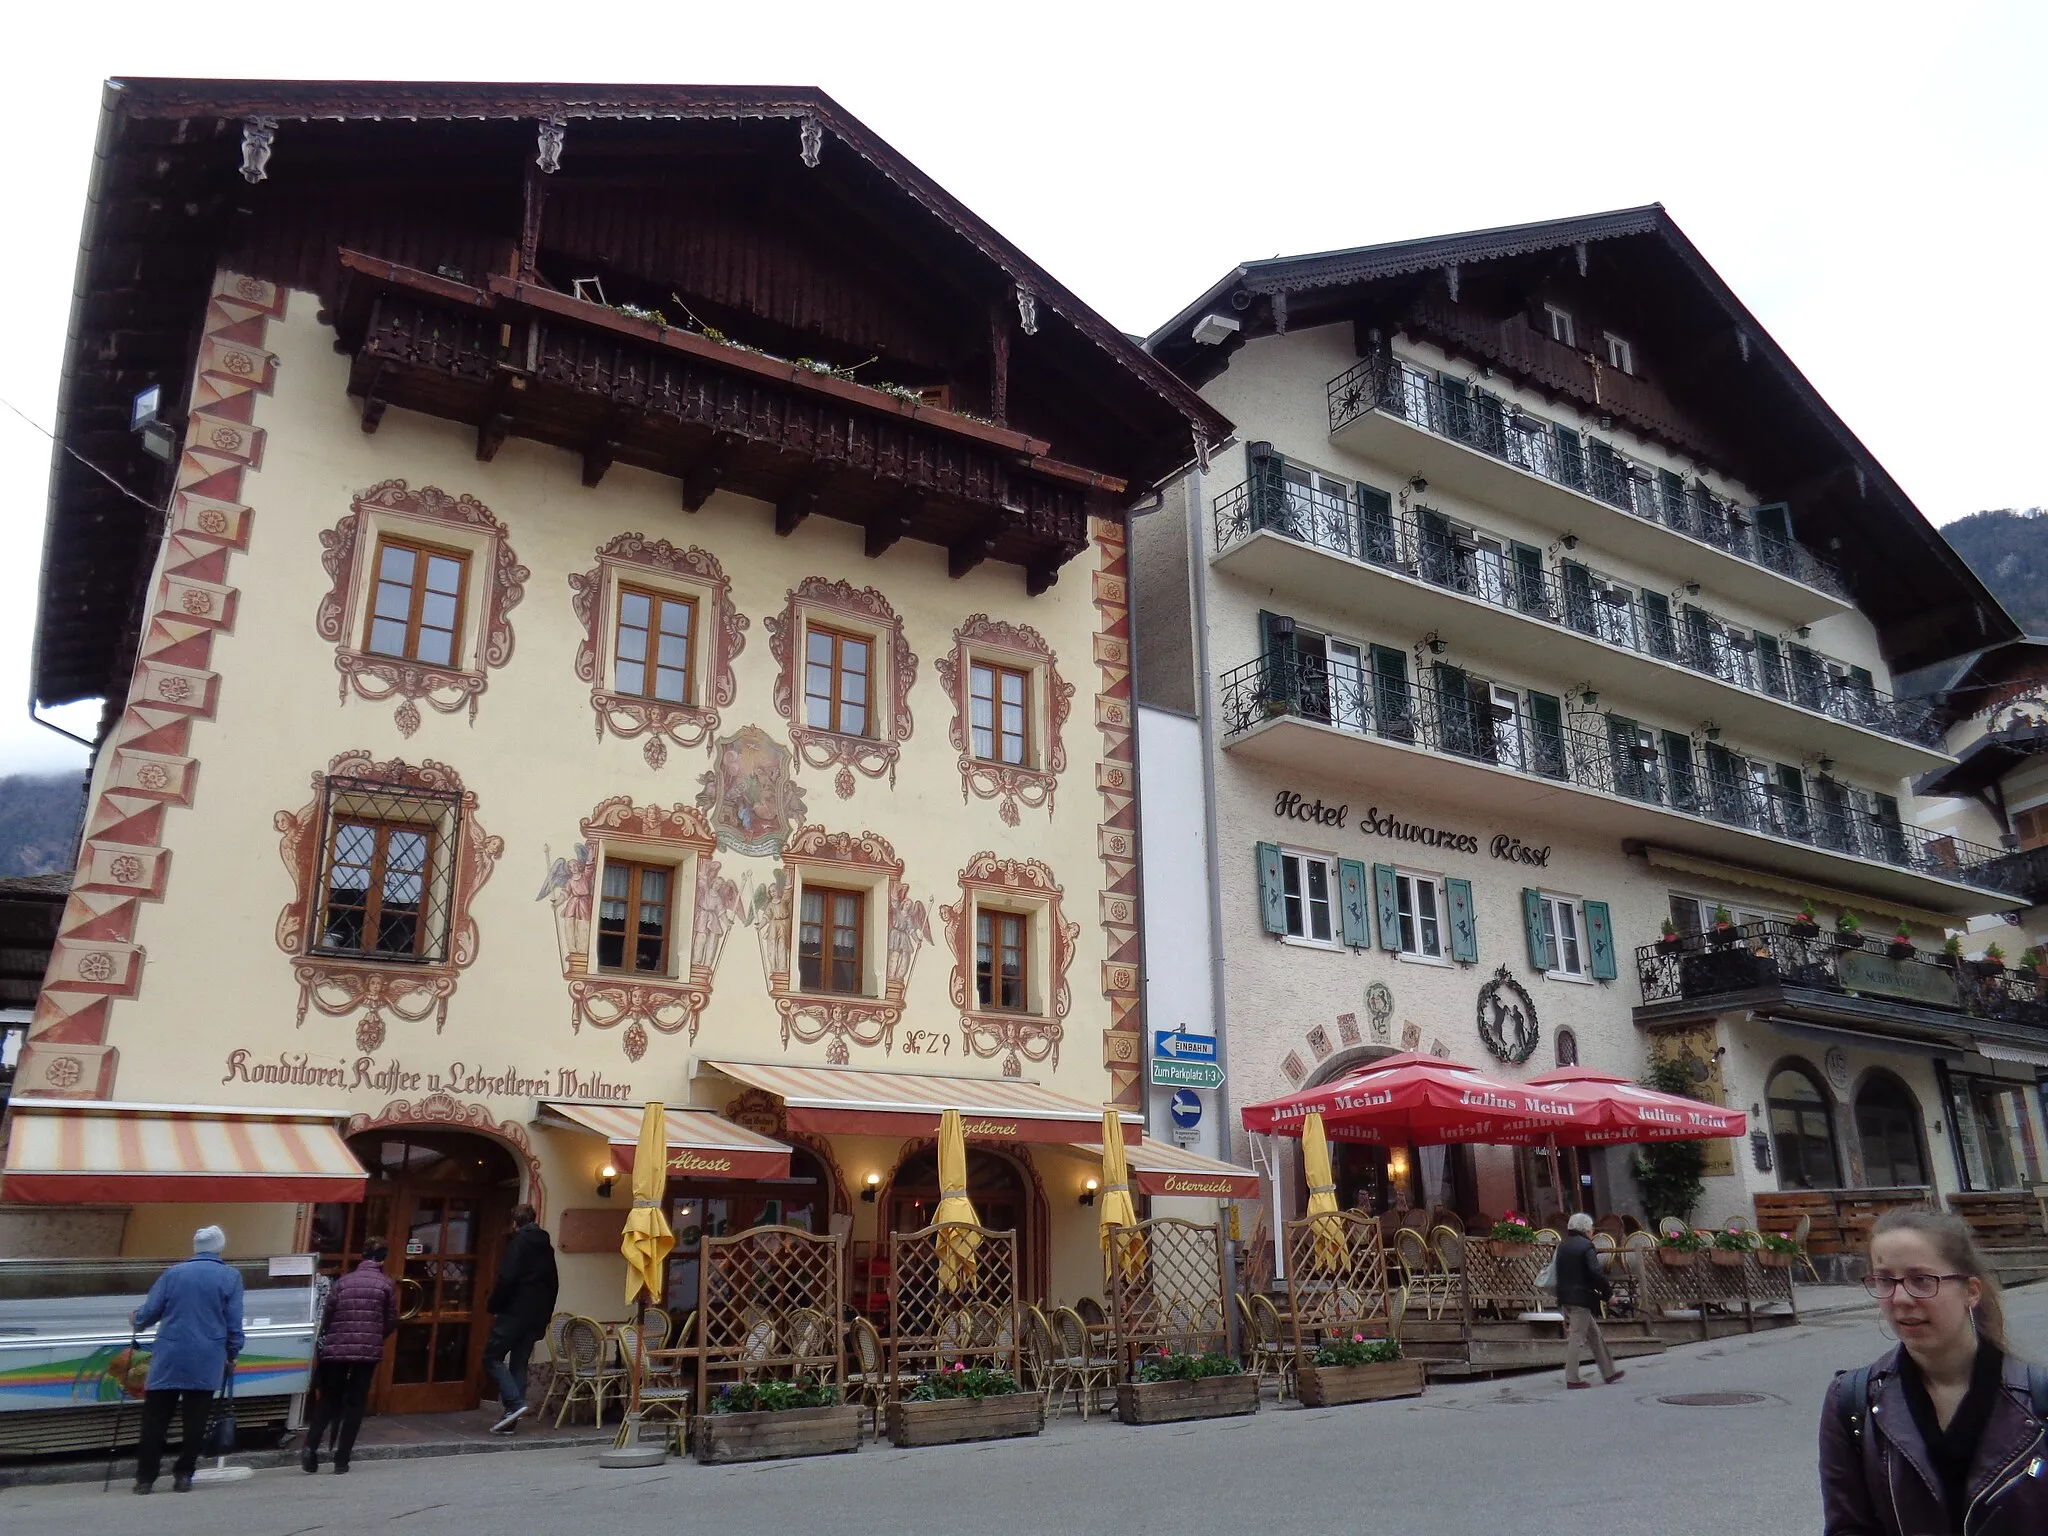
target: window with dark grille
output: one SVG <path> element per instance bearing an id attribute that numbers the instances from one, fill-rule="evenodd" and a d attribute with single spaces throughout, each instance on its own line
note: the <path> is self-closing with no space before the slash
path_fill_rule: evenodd
<path id="1" fill-rule="evenodd" d="M 1834 1188 L 1839 1186 L 1830 1103 L 1817 1077 L 1802 1065 L 1783 1068 L 1767 1084 L 1767 1103 L 1777 1158 L 1780 1189 Z"/>
<path id="2" fill-rule="evenodd" d="M 454 795 L 352 779 L 327 780 L 321 880 L 311 946 L 316 953 L 437 961 L 445 956 L 459 810 Z"/>
<path id="3" fill-rule="evenodd" d="M 600 969 L 660 975 L 667 975 L 675 871 L 667 866 L 606 860 L 598 912 L 597 958 Z"/>
<path id="4" fill-rule="evenodd" d="M 468 556 L 461 551 L 387 538 L 378 542 L 376 572 L 365 642 L 366 651 L 450 668 L 460 664 L 460 641 Z"/>
<path id="5" fill-rule="evenodd" d="M 970 724 L 974 757 L 1023 767 L 1029 758 L 1029 674 L 1023 670 L 976 662 L 970 667 Z"/>
<path id="6" fill-rule="evenodd" d="M 802 891 L 798 943 L 799 986 L 803 991 L 848 994 L 861 992 L 864 939 L 865 893 L 809 885 Z"/>
<path id="7" fill-rule="evenodd" d="M 689 599 L 626 587 L 621 591 L 615 648 L 614 685 L 616 692 L 682 704 L 690 703 L 692 648 L 695 606 Z"/>
<path id="8" fill-rule="evenodd" d="M 1021 914 L 981 909 L 976 918 L 976 971 L 979 1006 L 989 1009 L 1021 1012 L 1027 1007 L 1026 973 L 1029 919 Z"/>
<path id="9" fill-rule="evenodd" d="M 873 669 L 874 644 L 868 638 L 813 626 L 806 631 L 805 718 L 809 728 L 856 736 L 872 735 L 870 728 L 870 691 Z"/>

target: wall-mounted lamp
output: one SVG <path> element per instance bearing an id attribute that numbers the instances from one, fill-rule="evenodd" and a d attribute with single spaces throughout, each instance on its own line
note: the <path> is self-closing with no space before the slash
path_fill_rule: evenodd
<path id="1" fill-rule="evenodd" d="M 1811 626 L 1807 624 L 1801 624 L 1795 630 L 1796 636 L 1802 640 L 1810 638 L 1811 632 Z"/>
<path id="2" fill-rule="evenodd" d="M 1583 706 L 1588 709 L 1596 708 L 1599 700 L 1599 691 L 1589 683 L 1581 683 L 1576 691 Z"/>
<path id="3" fill-rule="evenodd" d="M 1684 585 L 1684 591 L 1689 596 L 1698 596 L 1701 590 L 1701 583 L 1689 579 Z"/>
<path id="4" fill-rule="evenodd" d="M 1437 631 L 1432 630 L 1424 638 L 1424 642 L 1432 655 L 1442 655 L 1448 650 L 1448 644 Z"/>
<path id="5" fill-rule="evenodd" d="M 596 1186 L 596 1193 L 599 1198 L 610 1199 L 613 1189 L 614 1183 L 618 1176 L 618 1170 L 612 1165 L 608 1163 L 599 1170 L 599 1181 Z"/>
<path id="6" fill-rule="evenodd" d="M 1410 478 L 1407 484 L 1408 489 L 1418 496 L 1427 492 L 1428 482 L 1425 477 L 1420 474 L 1416 474 Z"/>
<path id="7" fill-rule="evenodd" d="M 1578 537 L 1573 533 L 1567 532 L 1562 537 L 1561 541 L 1565 549 L 1569 551 L 1575 551 L 1578 544 Z"/>
<path id="8" fill-rule="evenodd" d="M 1389 1178 L 1395 1180 L 1404 1180 L 1408 1177 L 1409 1165 L 1406 1152 L 1402 1149 L 1396 1149 L 1389 1152 L 1388 1167 Z"/>
<path id="9" fill-rule="evenodd" d="M 1721 738 L 1722 733 L 1721 728 L 1711 722 L 1706 722 L 1703 726 L 1703 732 L 1707 740 L 1711 742 L 1718 742 Z"/>
<path id="10" fill-rule="evenodd" d="M 1079 1198 L 1079 1204 L 1083 1207 L 1090 1207 L 1094 1206 L 1099 1185 L 1099 1181 L 1095 1178 L 1091 1177 L 1084 1181 L 1083 1191 Z"/>
<path id="11" fill-rule="evenodd" d="M 866 1176 L 860 1198 L 866 1203 L 875 1203 L 878 1198 L 878 1194 L 882 1176 L 876 1172 L 870 1172 Z"/>

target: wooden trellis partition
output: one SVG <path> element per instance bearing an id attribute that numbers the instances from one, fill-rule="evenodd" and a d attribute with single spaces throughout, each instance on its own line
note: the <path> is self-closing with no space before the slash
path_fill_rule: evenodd
<path id="1" fill-rule="evenodd" d="M 1352 1210 L 1287 1221 L 1282 1229 L 1287 1261 L 1287 1283 L 1294 1351 L 1298 1361 L 1308 1360 L 1324 1336 L 1394 1336 L 1396 1317 L 1390 1305 L 1386 1260 L 1379 1220 L 1365 1212 Z"/>
<path id="2" fill-rule="evenodd" d="M 841 1238 L 788 1226 L 759 1226 L 725 1237 L 703 1239 L 697 1316 L 698 1404 L 708 1405 L 711 1390 L 736 1381 L 807 1378 L 841 1388 L 845 1378 L 841 1316 L 845 1248 Z"/>
<path id="3" fill-rule="evenodd" d="M 1016 1374 L 1020 1368 L 1017 1244 L 1015 1230 L 992 1230 L 965 1223 L 949 1223 L 889 1236 L 889 1363 L 892 1397 L 910 1388 L 919 1375 L 958 1363 L 1002 1369 Z"/>
<path id="4" fill-rule="evenodd" d="M 1125 1379 L 1133 1379 L 1138 1356 L 1164 1348 L 1177 1354 L 1227 1351 L 1226 1286 L 1221 1233 L 1218 1225 L 1203 1225 L 1177 1218 L 1163 1217 L 1111 1229 L 1107 1264 L 1111 1319 L 1116 1351 Z"/>

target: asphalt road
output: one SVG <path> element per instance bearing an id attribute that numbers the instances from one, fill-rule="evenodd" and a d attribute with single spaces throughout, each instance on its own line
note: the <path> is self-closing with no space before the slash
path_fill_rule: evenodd
<path id="1" fill-rule="evenodd" d="M 1397 1533 L 1406 1536 L 1499 1536 L 1503 1529 L 1623 1532 L 1680 1528 L 1731 1536 L 1818 1531 L 1815 1444 L 1819 1403 L 1832 1372 L 1871 1360 L 1886 1346 L 1872 1307 L 1782 1331 L 1673 1350 L 1632 1364 L 1620 1385 L 1568 1395 L 1556 1373 L 1430 1389 L 1422 1399 L 1313 1411 L 1270 1403 L 1251 1418 L 1141 1429 L 1065 1416 L 1040 1439 L 905 1451 L 870 1445 L 854 1456 L 711 1469 L 675 1460 L 652 1471 L 605 1471 L 585 1448 L 358 1464 L 346 1478 L 270 1469 L 245 1482 L 171 1495 L 167 1476 L 149 1500 L 94 1484 L 0 1490 L 0 1532 L 307 1534 L 313 1532 L 473 1530 L 489 1536 L 686 1529 L 724 1536 L 802 1536 L 841 1528 L 868 1536 L 993 1536 L 1054 1531 L 1061 1536 L 1184 1536 L 1188 1533 Z M 2048 1284 L 2008 1297 L 2015 1347 L 2048 1360 Z M 1762 1393 L 1761 1404 L 1688 1408 L 1658 1402 L 1666 1393 Z"/>

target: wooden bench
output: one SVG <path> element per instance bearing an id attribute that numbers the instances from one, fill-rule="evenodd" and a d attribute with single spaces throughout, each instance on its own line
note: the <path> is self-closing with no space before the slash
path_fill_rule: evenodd
<path id="1" fill-rule="evenodd" d="M 1794 1233 L 1802 1216 L 1809 1218 L 1811 1223 L 1806 1246 L 1809 1253 L 1819 1255 L 1839 1254 L 1845 1251 L 1831 1191 L 1793 1191 L 1776 1193 L 1759 1193 L 1754 1198 L 1755 1219 L 1759 1230 L 1771 1233 Z"/>
<path id="2" fill-rule="evenodd" d="M 1812 1219 L 1805 1249 L 1813 1256 L 1862 1255 L 1867 1249 L 1871 1229 L 1880 1216 L 1893 1209 L 1932 1208 L 1934 1192 L 1925 1186 L 1880 1189 L 1787 1191 L 1754 1195 L 1755 1219 L 1760 1230 L 1775 1233 L 1794 1233 L 1802 1216 Z"/>
<path id="3" fill-rule="evenodd" d="M 2044 1229 L 2041 1204 L 2033 1194 L 2021 1192 L 1955 1193 L 1947 1198 L 1949 1210 L 1969 1225 L 1979 1244 L 1987 1250 L 2041 1247 L 2048 1243 L 2048 1229 Z"/>

